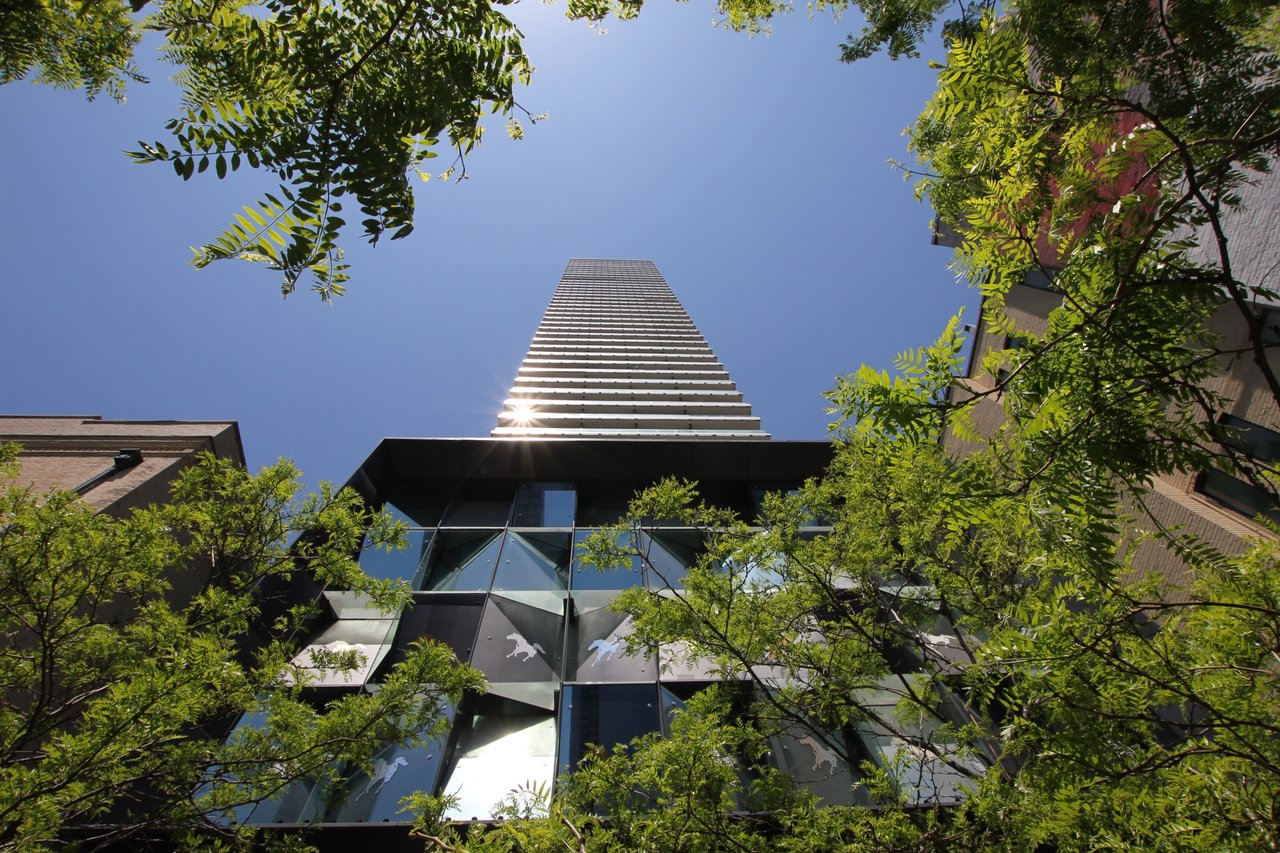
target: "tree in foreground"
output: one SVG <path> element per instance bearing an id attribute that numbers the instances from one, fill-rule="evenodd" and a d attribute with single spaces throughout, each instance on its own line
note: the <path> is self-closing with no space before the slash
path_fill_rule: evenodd
<path id="1" fill-rule="evenodd" d="M 874 411 L 842 426 L 832 469 L 794 495 L 772 497 L 752 524 L 700 501 L 692 484 L 668 481 L 638 496 L 621 526 L 597 534 L 590 547 L 599 566 L 644 556 L 640 534 L 658 536 L 672 523 L 702 531 L 702 556 L 666 589 L 627 589 L 614 606 L 632 617 L 631 650 L 680 649 L 721 680 L 675 715 L 669 740 L 651 737 L 591 754 L 555 792 L 519 791 L 507 800 L 506 822 L 492 828 L 445 826 L 430 799 L 419 798 L 420 833 L 433 849 L 483 851 L 672 849 L 689 850 L 1258 850 L 1280 843 L 1280 741 L 1275 737 L 1280 701 L 1280 547 L 1271 539 L 1236 557 L 1196 551 L 1185 595 L 1171 602 L 1153 580 L 1137 576 L 1127 561 L 1128 525 L 1118 508 L 1121 488 L 1102 468 L 1077 473 L 1070 483 L 1010 474 L 1011 433 L 958 461 L 944 456 L 939 395 L 958 366 L 959 340 L 953 335 L 913 356 L 920 369 L 898 384 L 900 404 L 915 395 L 913 427 Z M 806 772 L 798 785 L 780 770 L 788 762 Z"/>
<path id="2" fill-rule="evenodd" d="M 465 838 L 466 849 L 618 848 L 668 844 L 694 849 L 1011 850 L 1257 850 L 1280 845 L 1280 682 L 1280 553 L 1272 535 L 1238 555 L 1224 555 L 1176 529 L 1149 533 L 1186 562 L 1186 581 L 1174 590 L 1132 568 L 1135 521 L 1153 477 L 1218 467 L 1251 484 L 1277 509 L 1275 472 L 1245 451 L 1219 417 L 1235 402 L 1208 389 L 1207 379 L 1244 362 L 1260 379 L 1264 403 L 1280 408 L 1273 340 L 1265 309 L 1278 295 L 1263 269 L 1248 272 L 1249 199 L 1264 191 L 1280 137 L 1274 3 L 1044 3 L 1027 0 L 1001 8 L 977 3 L 949 22 L 950 48 L 937 93 L 911 134 L 924 174 L 920 189 L 961 236 L 959 267 L 982 290 L 988 327 L 1022 337 L 981 366 L 996 379 L 990 391 L 959 381 L 961 343 L 955 321 L 937 344 L 900 356 L 897 377 L 865 367 L 832 389 L 838 452 L 830 472 L 795 496 L 774 500 L 760 519 L 741 519 L 701 503 L 692 484 L 667 483 L 638 497 L 625 523 L 594 541 L 600 564 L 639 553 L 632 535 L 672 521 L 702 530 L 704 555 L 672 589 L 624 593 L 617 605 L 633 618 L 635 647 L 684 647 L 723 678 L 722 695 L 684 710 L 696 739 L 668 751 L 649 741 L 586 763 L 536 820 Z M 765 753 L 804 734 L 817 767 L 858 767 L 853 792 L 876 809 L 814 808 L 814 789 L 791 791 L 757 812 L 754 785 L 773 779 Z M 1043 334 L 1017 328 L 1002 309 L 1007 292 L 1030 274 L 1051 280 L 1061 299 Z M 936 21 L 944 4 L 885 4 L 918 15 L 884 34 L 912 41 L 919 20 Z M 992 434 L 978 431 L 972 412 L 997 399 L 1006 419 Z M 963 458 L 947 458 L 943 441 L 967 441 Z M 1214 332 L 1225 325 L 1244 329 L 1239 341 Z"/>
<path id="3" fill-rule="evenodd" d="M 365 594 L 381 608 L 399 609 L 406 591 L 361 575 L 356 560 L 368 515 L 354 494 L 328 490 L 299 502 L 295 469 L 283 462 L 253 476 L 210 456 L 178 478 L 171 503 L 118 519 L 94 513 L 69 492 L 40 495 L 9 485 L 0 495 L 0 630 L 6 651 L 0 658 L 0 848 L 34 850 L 79 843 L 101 846 L 248 840 L 251 833 L 235 825 L 237 815 L 283 794 L 296 779 L 332 784 L 367 763 L 384 743 L 430 736 L 440 727 L 440 705 L 481 684 L 480 677 L 441 647 L 422 643 L 384 680 L 380 692 L 346 696 L 319 708 L 306 701 L 305 686 L 319 668 L 340 670 L 360 663 L 353 659 L 300 661 L 291 638 L 312 614 L 309 607 L 279 608 L 263 593 L 277 582 L 302 571 Z M 380 515 L 368 534 L 374 547 L 394 544 L 401 533 Z M 223 740 L 229 724 L 242 714 L 253 714 L 263 723 Z M 205 573 L 193 592 L 190 574 Z"/>
<path id="4" fill-rule="evenodd" d="M 156 33 L 162 39 L 161 58 L 171 64 L 182 91 L 182 110 L 168 125 L 166 139 L 140 143 L 131 156 L 140 163 L 167 163 L 184 181 L 205 173 L 222 178 L 242 168 L 262 169 L 278 180 L 278 186 L 250 204 L 213 240 L 195 251 L 195 266 L 232 258 L 262 263 L 281 274 L 285 296 L 304 280 L 325 300 L 342 293 L 349 276 L 339 243 L 350 221 L 369 242 L 402 238 L 412 232 L 417 178 L 465 176 L 468 157 L 481 140 L 485 115 L 499 116 L 512 138 L 524 135 L 522 122 L 539 120 L 517 101 L 517 87 L 528 84 L 532 68 L 519 31 L 501 9 L 511 0 L 459 0 L 431 5 L 397 0 L 330 2 L 326 0 L 103 0 L 85 5 L 59 0 L 29 0 L 0 7 L 0 84 L 25 79 L 122 99 L 127 86 L 146 82 L 133 57 L 143 33 Z M 868 28 L 849 50 L 861 56 L 886 43 L 894 55 L 911 55 L 936 10 L 936 2 L 823 2 L 815 5 L 839 11 L 856 6 L 869 18 Z M 716 0 L 717 13 L 729 28 L 756 32 L 791 5 L 777 0 Z M 638 14 L 643 0 L 568 0 L 566 16 L 595 23 L 612 14 L 626 20 Z"/>

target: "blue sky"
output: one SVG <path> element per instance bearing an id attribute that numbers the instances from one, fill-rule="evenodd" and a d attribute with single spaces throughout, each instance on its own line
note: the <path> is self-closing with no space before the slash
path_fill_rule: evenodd
<path id="1" fill-rule="evenodd" d="M 259 266 L 228 261 L 199 272 L 188 267 L 189 246 L 210 240 L 268 181 L 249 172 L 219 183 L 209 172 L 185 184 L 163 166 L 135 166 L 120 153 L 141 139 L 159 140 L 178 103 L 163 66 L 143 61 L 156 83 L 131 88 L 125 106 L 22 83 L 0 87 L 6 130 L 0 140 L 0 228 L 5 272 L 0 317 L 0 360 L 6 367 L 0 409 L 8 413 L 98 414 L 111 419 L 238 419 L 251 466 L 292 456 L 308 478 L 343 481 L 383 436 L 487 435 L 568 257 L 644 257 L 655 261 L 773 436 L 783 439 L 821 438 L 827 430 L 821 392 L 863 362 L 888 369 L 896 352 L 931 341 L 953 311 L 978 299 L 948 271 L 949 251 L 929 245 L 930 215 L 886 160 L 906 158 L 902 135 L 932 91 L 933 73 L 924 61 L 839 63 L 837 45 L 858 24 L 796 14 L 776 22 L 772 36 L 751 38 L 711 27 L 714 9 L 706 3 L 650 3 L 636 22 L 610 22 L 604 36 L 562 19 L 563 8 L 526 2 L 513 8 L 536 69 L 524 106 L 551 115 L 513 143 L 494 119 L 463 183 L 421 185 L 415 234 L 373 250 L 349 240 L 350 294 L 328 306 L 304 291 L 281 301 L 276 275 Z"/>

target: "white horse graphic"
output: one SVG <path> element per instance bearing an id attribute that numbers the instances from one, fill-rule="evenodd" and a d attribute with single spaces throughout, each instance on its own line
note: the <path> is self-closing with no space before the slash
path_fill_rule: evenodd
<path id="1" fill-rule="evenodd" d="M 617 637 L 613 637 L 609 640 L 601 639 L 594 640 L 588 648 L 593 654 L 594 659 L 591 664 L 592 667 L 596 666 L 601 660 L 611 659 L 613 655 L 617 652 L 621 643 L 621 639 Z"/>
<path id="2" fill-rule="evenodd" d="M 406 767 L 408 762 L 403 756 L 398 756 L 390 763 L 380 758 L 374 760 L 373 769 L 366 787 L 355 799 L 359 799 L 369 793 L 377 785 L 379 792 L 394 776 L 400 767 Z"/>
<path id="3" fill-rule="evenodd" d="M 524 663 L 530 660 L 537 654 L 545 654 L 544 649 L 537 643 L 530 643 L 521 635 L 517 631 L 507 635 L 507 639 L 511 640 L 515 642 L 515 649 L 505 657 L 511 658 L 520 655 L 524 655 Z"/>
<path id="4" fill-rule="evenodd" d="M 829 764 L 831 772 L 835 771 L 838 765 L 837 757 L 829 748 L 817 741 L 811 736 L 802 737 L 798 742 L 807 746 L 813 751 L 813 757 L 814 761 L 812 769 L 816 771 L 821 769 L 822 765 Z"/>

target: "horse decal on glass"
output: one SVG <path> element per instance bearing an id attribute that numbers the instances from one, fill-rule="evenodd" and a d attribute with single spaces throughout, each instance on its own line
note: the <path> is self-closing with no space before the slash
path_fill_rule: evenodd
<path id="1" fill-rule="evenodd" d="M 588 648 L 591 653 L 593 658 L 591 665 L 593 668 L 602 660 L 609 660 L 618 650 L 621 644 L 622 640 L 616 636 L 609 639 L 598 639 L 593 641 Z"/>
<path id="2" fill-rule="evenodd" d="M 511 658 L 520 655 L 524 655 L 523 661 L 527 662 L 532 659 L 538 654 L 545 654 L 545 650 L 537 643 L 530 643 L 521 635 L 517 631 L 507 635 L 507 639 L 514 641 L 515 649 L 505 657 Z"/>
<path id="3" fill-rule="evenodd" d="M 363 791 L 355 799 L 360 799 L 369 793 L 376 785 L 379 791 L 394 777 L 400 767 L 407 767 L 408 761 L 402 756 L 398 756 L 390 763 L 381 758 L 375 759 L 373 763 L 373 770 L 370 775 L 368 783 Z"/>
<path id="4" fill-rule="evenodd" d="M 830 771 L 834 772 L 838 765 L 837 758 L 833 751 L 810 736 L 803 737 L 798 742 L 807 746 L 813 751 L 813 770 L 818 772 L 824 764 L 830 765 Z"/>

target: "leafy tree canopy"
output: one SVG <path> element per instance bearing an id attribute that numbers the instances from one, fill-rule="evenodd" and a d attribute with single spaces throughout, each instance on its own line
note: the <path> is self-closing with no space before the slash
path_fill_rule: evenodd
<path id="1" fill-rule="evenodd" d="M 615 604 L 634 620 L 633 648 L 680 648 L 718 674 L 724 686 L 682 712 L 678 746 L 639 741 L 629 753 L 589 758 L 557 798 L 539 800 L 543 817 L 460 838 L 424 819 L 423 832 L 444 849 L 617 849 L 668 845 L 697 849 L 990 850 L 1257 850 L 1278 844 L 1280 569 L 1275 530 L 1241 554 L 1224 555 L 1178 530 L 1137 534 L 1153 477 L 1219 467 L 1256 487 L 1279 510 L 1274 471 L 1241 450 L 1219 418 L 1235 402 L 1210 388 L 1223 369 L 1255 371 L 1266 405 L 1280 406 L 1272 330 L 1261 309 L 1280 295 L 1242 252 L 1251 199 L 1264 192 L 1280 135 L 1274 3 L 1023 2 L 954 16 L 937 92 L 911 133 L 921 192 L 959 233 L 958 268 L 982 289 L 987 337 L 1007 334 L 1017 345 L 994 347 L 975 368 L 983 383 L 963 381 L 958 317 L 934 345 L 902 353 L 894 375 L 864 366 L 829 392 L 838 450 L 828 474 L 749 520 L 701 503 L 693 484 L 667 482 L 638 496 L 624 522 L 593 541 L 599 565 L 638 555 L 633 531 L 661 534 L 663 521 L 701 530 L 703 554 L 674 589 L 626 591 Z M 788 790 L 766 757 L 806 733 L 834 766 L 858 768 L 850 796 L 876 808 L 815 807 L 814 786 Z M 1057 302 L 1045 330 L 1019 329 L 1005 309 L 1006 297 L 1030 275 L 1051 283 Z M 1140 574 L 1130 560 L 1148 538 L 1177 554 L 1187 568 L 1181 587 Z M 1005 420 L 981 429 L 975 412 L 996 400 Z M 912 43 L 915 17 L 885 30 Z M 884 5 L 928 17 L 929 7 Z"/>
<path id="2" fill-rule="evenodd" d="M 670 480 L 638 495 L 622 523 L 595 536 L 592 557 L 602 568 L 644 554 L 630 534 L 660 535 L 673 524 L 702 531 L 702 551 L 685 578 L 666 589 L 630 588 L 613 605 L 632 617 L 631 650 L 679 649 L 722 679 L 674 715 L 670 739 L 648 738 L 588 756 L 556 792 L 517 790 L 506 801 L 507 821 L 491 829 L 445 825 L 439 803 L 421 796 L 418 832 L 433 849 L 479 851 L 624 850 L 628 849 L 922 851 L 989 850 L 1266 850 L 1280 839 L 1280 746 L 1274 734 L 1280 699 L 1275 661 L 1280 652 L 1280 545 L 1271 539 L 1236 557 L 1188 550 L 1189 586 L 1175 599 L 1127 562 L 1134 535 L 1121 509 L 1123 486 L 1099 466 L 1077 472 L 1070 485 L 1010 468 L 1020 456 L 1012 431 L 959 460 L 946 457 L 937 397 L 960 364 L 953 332 L 937 343 L 907 357 L 893 407 L 880 416 L 883 387 L 873 374 L 843 386 L 842 424 L 832 469 L 791 496 L 773 496 L 752 524 L 700 500 L 694 485 Z M 787 750 L 801 762 L 829 762 L 833 783 L 794 782 L 776 768 Z M 922 418 L 903 422 L 908 398 Z"/>
<path id="3" fill-rule="evenodd" d="M 281 273 L 286 296 L 304 279 L 325 300 L 342 293 L 349 275 L 339 241 L 352 227 L 371 242 L 406 237 L 413 229 L 415 179 L 464 177 L 468 158 L 481 139 L 486 114 L 504 117 L 508 134 L 519 139 L 527 122 L 539 120 L 517 101 L 517 87 L 528 84 L 532 68 L 519 32 L 501 8 L 511 0 L 460 0 L 437 5 L 395 0 L 250 0 L 102 0 L 86 4 L 55 0 L 19 0 L 0 8 L 0 84 L 24 78 L 122 99 L 127 84 L 145 82 L 134 62 L 134 49 L 145 31 L 162 37 L 161 57 L 171 63 L 182 92 L 182 106 L 161 140 L 142 141 L 130 155 L 140 163 L 166 163 L 185 181 L 207 173 L 222 179 L 244 167 L 270 172 L 279 184 L 239 212 L 223 232 L 195 252 L 196 267 L 231 257 L 261 263 Z M 849 58 L 887 47 L 894 56 L 914 54 L 927 27 L 945 5 L 937 0 L 856 1 L 820 0 L 813 6 L 838 13 L 855 5 L 867 17 L 867 29 L 844 49 Z M 717 0 L 717 10 L 728 28 L 756 33 L 792 4 L 778 0 Z M 640 12 L 642 0 L 568 0 L 566 15 L 594 23 L 612 14 L 627 20 Z"/>
<path id="4" fill-rule="evenodd" d="M 161 841 L 182 846 L 184 837 L 233 842 L 250 838 L 233 823 L 238 812 L 282 794 L 296 779 L 331 783 L 367 763 L 384 743 L 429 736 L 440 728 L 440 706 L 483 681 L 443 647 L 422 643 L 386 678 L 379 693 L 349 695 L 318 708 L 303 697 L 315 665 L 338 670 L 359 663 L 352 657 L 300 664 L 292 637 L 312 614 L 306 606 L 279 612 L 263 592 L 303 568 L 334 584 L 361 591 L 381 607 L 398 610 L 407 595 L 403 588 L 364 577 L 353 557 L 365 535 L 366 514 L 354 494 L 325 489 L 299 502 L 295 469 L 283 462 L 253 476 L 211 456 L 185 472 L 175 485 L 172 503 L 116 518 L 94 513 L 69 492 L 37 495 L 10 485 L 0 493 L 0 635 L 6 652 L 0 658 L 0 849 L 52 849 L 73 841 L 101 844 Z M 386 517 L 378 516 L 369 531 L 371 548 L 395 544 L 402 534 Z M 263 724 L 224 741 L 227 725 L 244 713 L 257 715 Z M 191 577 L 198 572 L 203 580 L 192 590 Z M 307 530 L 292 548 L 287 542 Z"/>

